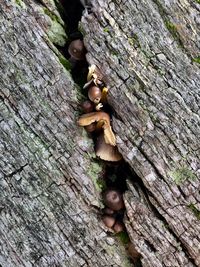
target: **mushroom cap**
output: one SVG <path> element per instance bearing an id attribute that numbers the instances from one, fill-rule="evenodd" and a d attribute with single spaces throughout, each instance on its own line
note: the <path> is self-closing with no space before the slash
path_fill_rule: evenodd
<path id="1" fill-rule="evenodd" d="M 111 146 L 116 146 L 116 138 L 112 130 L 111 126 L 106 126 L 105 123 L 102 127 L 104 130 L 104 135 L 105 143 L 108 144 L 113 145 Z"/>
<path id="2" fill-rule="evenodd" d="M 114 232 L 117 233 L 124 231 L 124 227 L 123 223 L 122 223 L 118 221 L 117 220 L 113 227 Z"/>
<path id="3" fill-rule="evenodd" d="M 103 112 L 99 111 L 101 112 L 93 112 L 85 114 L 84 114 L 80 117 L 78 121 L 78 125 L 82 126 L 86 126 L 94 122 L 97 122 L 101 120 L 104 121 L 104 124 L 110 125 L 110 117 L 107 113 Z"/>
<path id="4" fill-rule="evenodd" d="M 109 215 L 113 215 L 114 214 L 114 210 L 111 209 L 107 207 L 108 208 L 104 208 L 103 210 L 104 214 Z"/>
<path id="5" fill-rule="evenodd" d="M 84 127 L 87 132 L 91 132 L 95 131 L 96 127 L 96 123 L 93 123 Z"/>
<path id="6" fill-rule="evenodd" d="M 85 114 L 84 114 L 79 118 L 78 123 L 79 126 L 85 126 L 89 125 L 94 122 L 98 122 L 102 121 L 102 127 L 104 131 L 104 135 L 105 143 L 115 146 L 116 144 L 116 139 L 114 134 L 111 128 L 110 123 L 110 116 L 106 112 L 100 111 L 98 112 L 93 112 Z"/>
<path id="7" fill-rule="evenodd" d="M 108 161 L 112 161 L 114 162 L 119 161 L 123 158 L 122 157 L 118 150 L 116 146 L 113 146 L 109 144 L 105 143 L 104 135 L 102 133 L 98 136 L 97 140 L 95 150 L 97 156 L 103 160 Z"/>
<path id="8" fill-rule="evenodd" d="M 91 101 L 97 104 L 98 103 L 99 103 L 102 96 L 102 93 L 100 88 L 96 86 L 93 86 L 89 88 L 88 92 L 88 96 Z"/>
<path id="9" fill-rule="evenodd" d="M 107 227 L 112 228 L 115 223 L 115 218 L 111 216 L 107 215 L 104 215 L 102 219 L 104 223 Z"/>
<path id="10" fill-rule="evenodd" d="M 68 48 L 68 52 L 71 56 L 72 57 L 77 60 L 83 60 L 85 56 L 85 48 L 82 40 L 78 39 L 77 40 L 73 40 L 70 44 Z"/>
<path id="11" fill-rule="evenodd" d="M 106 190 L 103 194 L 103 199 L 106 206 L 113 210 L 117 211 L 124 208 L 124 203 L 122 195 L 118 190 L 114 189 L 110 189 Z"/>
<path id="12" fill-rule="evenodd" d="M 94 103 L 90 102 L 92 101 L 87 100 L 85 101 L 81 104 L 81 108 L 82 107 L 84 113 L 89 113 L 93 111 L 94 109 Z"/>

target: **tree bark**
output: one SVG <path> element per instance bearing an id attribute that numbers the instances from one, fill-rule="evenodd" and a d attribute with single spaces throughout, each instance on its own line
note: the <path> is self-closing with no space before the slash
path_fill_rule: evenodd
<path id="1" fill-rule="evenodd" d="M 34 1 L 1 1 L 0 10 L 0 50 L 1 58 L 0 77 L 1 81 L 0 100 L 0 158 L 0 188 L 1 206 L 0 233 L 1 237 L 0 266 L 4 267 L 55 266 L 130 266 L 123 245 L 113 237 L 107 235 L 107 231 L 101 222 L 99 212 L 101 206 L 99 189 L 97 185 L 97 179 L 103 169 L 96 163 L 92 140 L 87 137 L 84 130 L 76 125 L 81 97 L 80 90 L 65 67 L 68 66 L 67 61 L 58 51 L 52 42 L 62 45 L 67 41 L 62 26 L 63 22 L 46 0 L 46 7 Z"/>
<path id="2" fill-rule="evenodd" d="M 124 196 L 127 212 L 125 220 L 127 230 L 136 248 L 142 256 L 143 266 L 200 266 L 200 191 L 200 167 L 199 156 L 200 118 L 199 108 L 200 104 L 199 39 L 199 14 L 200 6 L 198 1 L 135 0 L 122 0 L 110 1 L 94 0 L 92 4 L 92 13 L 83 15 L 82 26 L 85 37 L 84 41 L 88 52 L 87 59 L 90 64 L 96 64 L 102 72 L 109 88 L 109 102 L 114 111 L 113 122 L 114 131 L 117 135 L 117 142 L 119 150 L 132 169 L 139 177 L 139 185 L 132 185 Z"/>
<path id="3" fill-rule="evenodd" d="M 138 178 L 134 180 L 135 174 L 127 181 L 128 189 L 124 196 L 126 214 L 124 220 L 130 238 L 136 249 L 141 255 L 142 266 L 200 266 L 200 197 L 199 193 L 200 185 L 199 140 L 200 131 L 199 96 L 199 14 L 200 6 L 198 1 L 132 0 L 92 0 L 91 13 L 85 10 L 80 27 L 84 35 L 84 42 L 88 51 L 87 59 L 90 64 L 96 64 L 100 69 L 109 88 L 108 100 L 113 110 L 112 125 L 117 137 L 117 145 L 125 160 Z M 68 70 L 68 62 L 59 52 L 54 45 L 64 46 L 67 39 L 63 28 L 64 24 L 52 1 L 43 0 L 40 5 L 37 1 L 24 0 L 8 1 L 0 1 L 0 49 L 1 53 L 0 128 L 0 154 L 1 218 L 0 223 L 1 239 L 0 266 L 98 266 L 132 266 L 128 259 L 123 245 L 115 238 L 108 234 L 100 219 L 99 210 L 102 206 L 98 180 L 104 170 L 95 158 L 93 143 L 82 128 L 77 127 L 76 122 L 79 115 L 79 106 L 82 96 L 78 87 L 74 82 Z"/>

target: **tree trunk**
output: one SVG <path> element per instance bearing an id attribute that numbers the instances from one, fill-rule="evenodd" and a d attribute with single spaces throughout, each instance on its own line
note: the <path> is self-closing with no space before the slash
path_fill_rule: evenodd
<path id="1" fill-rule="evenodd" d="M 133 0 L 110 1 L 96 0 L 93 3 L 92 13 L 83 17 L 82 26 L 85 37 L 84 41 L 88 52 L 87 58 L 90 64 L 96 64 L 101 70 L 110 89 L 109 94 L 109 102 L 114 111 L 113 125 L 117 138 L 118 147 L 125 160 L 140 178 L 139 185 L 129 185 L 129 190 L 124 196 L 127 212 L 125 220 L 127 230 L 136 248 L 142 255 L 143 266 L 200 266 L 200 168 L 199 155 L 200 147 L 199 143 L 200 133 L 200 101 L 199 42 L 200 38 L 199 15 L 200 6 L 199 1 Z"/>
<path id="2" fill-rule="evenodd" d="M 66 59 L 61 55 L 53 44 L 54 39 L 56 44 L 64 45 L 66 37 L 62 28 L 62 21 L 50 6 L 42 6 L 33 1 L 1 1 L 0 12 L 1 25 L 0 30 L 1 77 L 0 104 L 0 127 L 1 131 L 0 138 L 0 163 L 1 209 L 0 229 L 1 239 L 0 266 L 4 267 L 39 266 L 74 266 L 130 266 L 123 245 L 114 238 L 107 235 L 106 230 L 100 219 L 98 209 L 101 205 L 99 190 L 96 180 L 102 171 L 101 166 L 95 162 L 94 156 L 93 142 L 87 136 L 84 130 L 76 125 L 79 108 L 80 91 L 73 81 L 69 72 L 65 68 L 68 64 Z"/>
<path id="3" fill-rule="evenodd" d="M 199 153 L 199 135 L 200 131 L 199 96 L 199 12 L 200 6 L 198 1 L 178 1 L 150 0 L 142 1 L 128 0 L 124 1 L 92 0 L 91 13 L 85 10 L 80 27 L 84 35 L 84 42 L 88 51 L 87 57 L 89 64 L 96 64 L 100 69 L 109 88 L 108 100 L 113 110 L 112 125 L 117 137 L 117 146 L 133 172 L 133 176 L 127 181 L 128 189 L 124 196 L 126 211 L 124 221 L 130 238 L 136 249 L 141 255 L 142 266 L 200 266 L 200 211 L 199 178 L 200 174 Z M 68 62 L 54 45 L 64 46 L 67 40 L 63 22 L 52 1 L 42 0 L 42 5 L 36 1 L 24 0 L 0 1 L 0 14 L 1 88 L 0 92 L 1 110 L 0 128 L 1 168 L 0 176 L 1 196 L 1 218 L 0 223 L 1 239 L 0 266 L 41 266 L 133 266 L 127 257 L 124 247 L 117 238 L 107 234 L 107 230 L 101 222 L 99 210 L 102 206 L 98 178 L 102 177 L 104 171 L 102 165 L 96 161 L 92 141 L 76 123 L 79 114 L 79 106 L 82 94 L 70 75 Z M 134 172 L 138 177 L 134 182 Z"/>

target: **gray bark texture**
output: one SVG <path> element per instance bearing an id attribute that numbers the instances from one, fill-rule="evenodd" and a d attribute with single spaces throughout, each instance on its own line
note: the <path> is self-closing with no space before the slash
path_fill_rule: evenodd
<path id="1" fill-rule="evenodd" d="M 137 250 L 141 253 L 143 266 L 200 266 L 200 164 L 199 160 L 200 150 L 200 74 L 199 67 L 200 59 L 199 54 L 200 42 L 200 1 L 136 0 L 118 0 L 112 1 L 93 0 L 92 14 L 85 14 L 82 20 L 82 25 L 85 36 L 85 44 L 88 51 L 87 58 L 90 64 L 95 64 L 101 69 L 109 88 L 109 102 L 115 112 L 112 123 L 116 134 L 118 147 L 124 158 L 143 182 L 139 191 L 131 185 L 124 196 L 127 212 L 125 220 L 128 233 Z"/>
<path id="2" fill-rule="evenodd" d="M 11 0 L 0 0 L 0 188 L 0 267 L 42 266 L 97 266 L 129 267 L 134 265 L 128 260 L 124 246 L 116 237 L 108 235 L 106 227 L 102 224 L 99 211 L 102 206 L 98 178 L 102 177 L 104 170 L 101 164 L 96 161 L 93 142 L 76 122 L 80 114 L 79 107 L 82 95 L 67 69 L 67 62 L 54 45 L 65 46 L 67 37 L 63 28 L 64 24 L 52 1 Z M 171 267 L 188 266 L 200 266 L 200 164 L 199 160 L 200 116 L 200 73 L 199 69 L 200 55 L 199 49 L 200 39 L 200 1 L 180 0 L 173 1 L 161 0 L 92 0 L 91 13 L 86 10 L 83 15 L 80 27 L 83 34 L 89 64 L 96 64 L 100 69 L 109 88 L 108 100 L 113 110 L 112 126 L 117 138 L 117 146 L 131 169 L 138 177 L 137 182 L 130 178 L 127 182 L 128 189 L 124 195 L 126 210 L 124 220 L 128 234 L 136 250 L 140 253 L 142 266 L 167 266 Z"/>
<path id="3" fill-rule="evenodd" d="M 54 35 L 63 42 L 64 38 L 60 24 L 55 26 L 48 15 L 50 11 L 33 1 L 18 1 L 14 2 L 8 1 L 1 1 L 0 8 L 0 113 L 0 194 L 1 199 L 0 204 L 1 215 L 0 220 L 0 266 L 4 267 L 55 266 L 75 267 L 80 266 L 129 266 L 124 247 L 116 238 L 107 235 L 107 231 L 101 221 L 98 210 L 100 206 L 100 196 L 95 180 L 100 174 L 103 169 L 94 160 L 93 142 L 87 136 L 83 128 L 78 127 L 76 123 L 78 116 L 80 91 L 73 81 L 70 74 L 60 62 L 64 60 L 53 45 L 50 39 Z M 52 33 L 52 27 L 59 30 Z"/>

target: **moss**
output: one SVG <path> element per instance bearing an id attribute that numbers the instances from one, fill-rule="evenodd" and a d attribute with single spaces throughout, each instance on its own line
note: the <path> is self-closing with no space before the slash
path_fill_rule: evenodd
<path id="1" fill-rule="evenodd" d="M 47 33 L 49 38 L 53 44 L 58 45 L 62 47 L 64 47 L 66 43 L 67 39 L 67 36 L 65 31 L 63 27 L 59 22 L 55 21 L 52 20 L 51 26 Z"/>
<path id="2" fill-rule="evenodd" d="M 123 244 L 128 244 L 128 243 L 130 240 L 128 235 L 127 232 L 123 232 L 125 231 L 118 233 L 114 236 L 117 236 Z"/>
<path id="3" fill-rule="evenodd" d="M 195 180 L 197 178 L 195 174 L 190 170 L 187 168 L 183 167 L 183 168 L 178 169 L 169 173 L 170 175 L 173 179 L 177 185 L 179 185 L 185 181 L 188 180 Z"/>
<path id="4" fill-rule="evenodd" d="M 71 65 L 69 61 L 62 55 L 58 55 L 60 56 L 58 57 L 60 62 L 66 70 L 70 70 L 71 69 Z"/>
<path id="5" fill-rule="evenodd" d="M 99 163 L 95 162 L 92 162 L 89 167 L 87 172 L 88 174 L 91 178 L 94 183 L 96 190 L 100 192 L 103 190 L 104 190 L 105 184 L 105 182 L 100 180 L 100 175 L 102 171 L 102 165 L 98 162 Z"/>
<path id="6" fill-rule="evenodd" d="M 192 59 L 192 61 L 197 63 L 200 64 L 200 56 L 197 57 Z M 199 1 L 200 1 L 200 0 L 199 0 Z"/>
<path id="7" fill-rule="evenodd" d="M 200 210 L 197 209 L 193 203 L 192 202 L 189 206 L 188 204 L 188 209 L 189 207 L 197 218 L 198 219 L 200 220 Z"/>
<path id="8" fill-rule="evenodd" d="M 183 46 L 180 36 L 180 35 L 177 29 L 176 25 L 175 25 L 171 22 L 168 20 L 164 20 L 164 22 L 167 28 L 176 41 L 178 42 L 180 46 Z"/>
<path id="9" fill-rule="evenodd" d="M 110 31 L 108 27 L 106 27 L 102 30 L 105 32 L 108 32 L 109 34 Z"/>
<path id="10" fill-rule="evenodd" d="M 128 41 L 131 46 L 137 47 L 141 47 L 141 45 L 140 45 L 138 36 L 135 34 L 133 36 L 128 38 Z"/>
<path id="11" fill-rule="evenodd" d="M 15 0 L 15 2 L 19 7 L 24 8 L 26 7 L 25 3 L 21 0 Z"/>
<path id="12" fill-rule="evenodd" d="M 199 4 L 200 4 L 200 0 L 194 0 Z"/>

